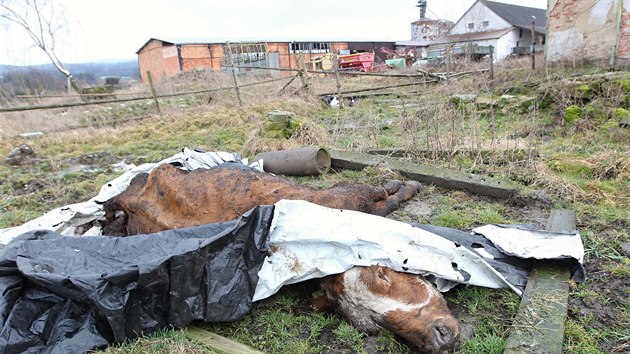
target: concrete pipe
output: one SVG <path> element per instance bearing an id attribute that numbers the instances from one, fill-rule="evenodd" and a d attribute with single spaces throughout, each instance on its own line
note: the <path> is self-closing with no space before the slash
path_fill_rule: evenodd
<path id="1" fill-rule="evenodd" d="M 252 161 L 263 160 L 263 167 L 265 171 L 276 174 L 296 176 L 319 175 L 326 173 L 331 165 L 331 159 L 329 153 L 325 148 L 317 146 L 310 146 L 300 148 L 260 153 L 255 156 Z"/>

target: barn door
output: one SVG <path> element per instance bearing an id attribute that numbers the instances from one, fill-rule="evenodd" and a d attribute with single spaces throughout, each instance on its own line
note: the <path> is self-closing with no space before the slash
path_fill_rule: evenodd
<path id="1" fill-rule="evenodd" d="M 269 52 L 269 59 L 268 57 L 269 63 L 269 67 L 272 68 L 280 68 L 280 60 L 279 53 L 280 52 L 277 51 L 273 52 Z M 280 71 L 270 70 L 271 75 L 275 77 L 277 77 L 280 75 Z"/>

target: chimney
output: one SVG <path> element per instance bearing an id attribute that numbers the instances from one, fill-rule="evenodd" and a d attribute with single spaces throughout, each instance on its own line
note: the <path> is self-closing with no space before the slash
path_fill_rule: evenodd
<path id="1" fill-rule="evenodd" d="M 420 18 L 425 18 L 426 16 L 426 14 L 427 0 L 418 0 L 418 5 L 415 6 L 420 8 Z"/>

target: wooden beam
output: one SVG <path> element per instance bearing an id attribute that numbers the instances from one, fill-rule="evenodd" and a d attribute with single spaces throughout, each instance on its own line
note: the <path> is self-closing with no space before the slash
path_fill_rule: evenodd
<path id="1" fill-rule="evenodd" d="M 564 266 L 547 261 L 540 261 L 532 269 L 511 331 L 509 335 L 504 353 L 562 353 L 562 348 L 568 304 L 570 270 L 566 265 Z M 569 232 L 576 230 L 576 219 L 575 212 L 570 210 L 553 210 L 546 224 L 546 230 L 552 232 Z"/>
<path id="2" fill-rule="evenodd" d="M 461 173 L 455 171 L 405 162 L 392 158 L 367 154 L 336 150 L 330 151 L 333 167 L 360 170 L 368 166 L 382 166 L 397 172 L 406 177 L 413 180 L 446 188 L 465 190 L 475 194 L 489 196 L 502 199 L 507 199 L 519 194 L 520 187 L 510 182 L 495 179 L 487 176 Z"/>
<path id="3" fill-rule="evenodd" d="M 189 326 L 184 331 L 184 335 L 191 340 L 197 341 L 215 350 L 220 353 L 229 354 L 265 354 L 262 352 L 257 350 L 209 331 L 196 326 Z"/>
<path id="4" fill-rule="evenodd" d="M 495 163 L 504 164 L 509 162 L 520 161 L 533 157 L 539 157 L 538 151 L 532 151 L 524 149 L 498 149 L 458 150 L 454 152 L 447 150 L 437 150 L 415 149 L 411 151 L 404 148 L 384 148 L 382 149 L 373 149 L 366 151 L 370 154 L 401 158 L 401 157 L 418 156 L 429 159 L 436 157 L 442 159 L 446 159 L 455 156 L 466 156 L 478 159 L 483 163 Z"/>

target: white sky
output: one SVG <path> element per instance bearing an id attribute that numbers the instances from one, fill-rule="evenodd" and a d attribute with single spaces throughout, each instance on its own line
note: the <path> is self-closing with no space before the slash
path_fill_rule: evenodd
<path id="1" fill-rule="evenodd" d="M 420 16 L 416 0 L 55 0 L 64 6 L 69 23 L 57 51 L 63 62 L 70 63 L 116 59 L 136 59 L 135 53 L 150 37 L 239 39 L 260 40 L 279 38 L 287 40 L 300 39 L 382 40 L 391 41 L 410 39 L 410 23 Z M 0 26 L 0 64 L 25 65 L 49 62 L 39 49 L 33 48 L 29 39 L 20 28 Z M 428 17 L 456 21 L 476 0 L 428 0 Z M 525 6 L 545 8 L 548 0 L 494 0 Z"/>

